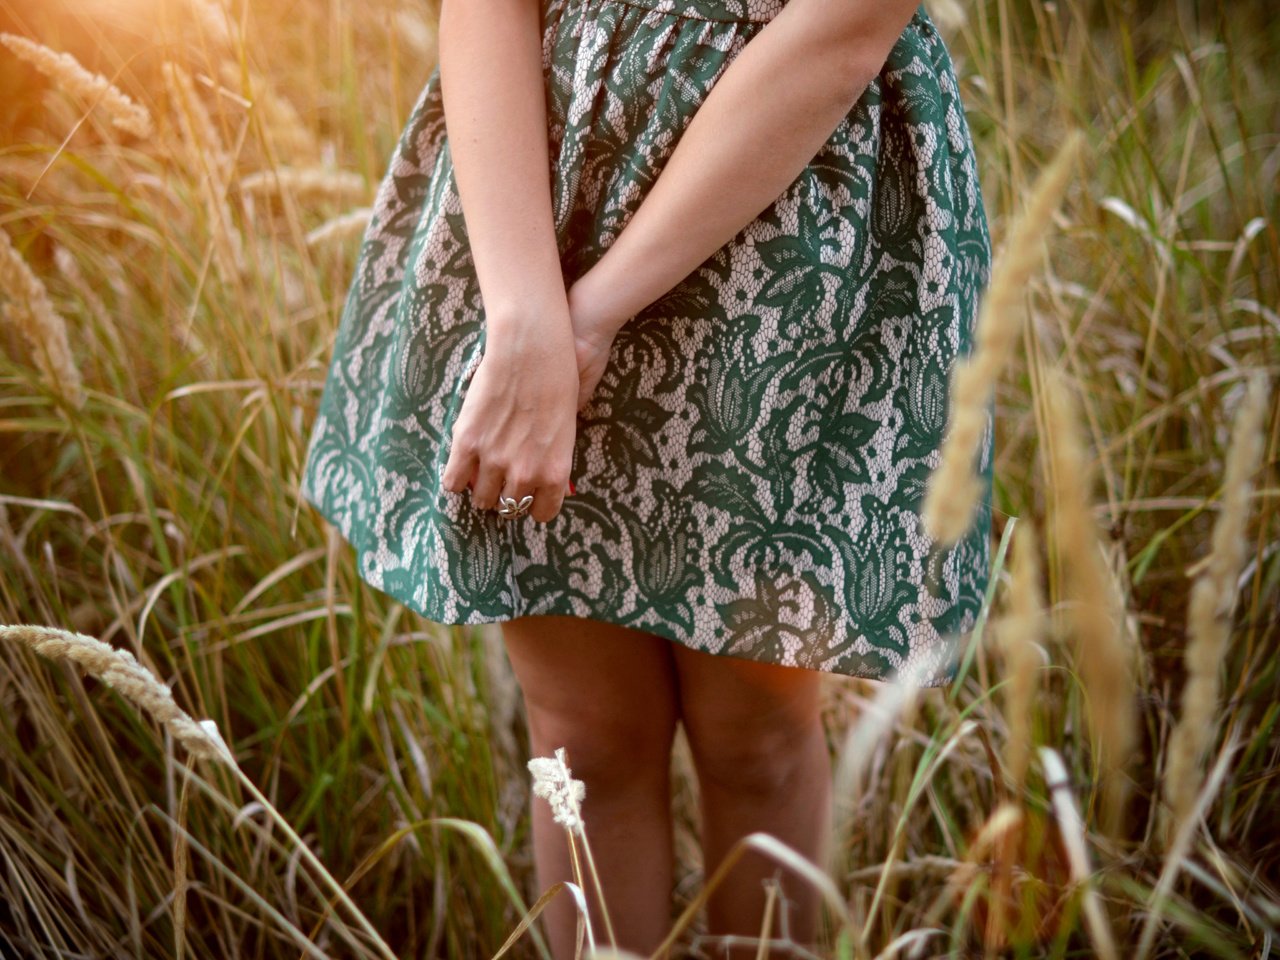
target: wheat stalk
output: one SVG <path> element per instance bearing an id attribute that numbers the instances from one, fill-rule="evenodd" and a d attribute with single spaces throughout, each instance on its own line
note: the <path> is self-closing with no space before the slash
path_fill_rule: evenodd
<path id="1" fill-rule="evenodd" d="M 974 328 L 974 346 L 969 355 L 954 361 L 949 388 L 949 422 L 941 447 L 939 464 L 929 476 L 922 514 L 925 529 L 942 547 L 957 542 L 969 527 L 984 487 L 973 471 L 976 453 L 989 422 L 989 406 L 995 383 L 1011 357 L 1023 314 L 1019 307 L 1031 275 L 1042 259 L 1042 237 L 1047 233 L 1066 186 L 1076 156 L 1083 148 L 1084 134 L 1073 129 L 1036 181 L 1026 206 L 1011 227 L 982 298 Z"/>
<path id="2" fill-rule="evenodd" d="M 250 100 L 253 108 L 261 117 L 261 127 L 274 144 L 290 156 L 315 157 L 322 149 L 312 131 L 304 121 L 291 101 L 276 92 L 266 78 L 251 70 L 245 79 L 240 79 L 238 63 L 226 62 L 221 66 L 222 81 L 229 86 L 239 85 L 244 96 Z"/>
<path id="3" fill-rule="evenodd" d="M 1106 568 L 1095 519 L 1088 503 L 1092 479 L 1078 427 L 1075 402 L 1060 370 L 1047 368 L 1044 374 L 1053 493 L 1052 521 L 1056 548 L 1064 559 L 1068 589 L 1073 602 L 1070 609 L 1075 645 L 1075 661 L 1083 682 L 1090 725 L 1102 781 L 1105 831 L 1116 833 L 1129 788 L 1124 766 L 1131 760 L 1136 741 L 1133 660 L 1120 597 Z"/>
<path id="4" fill-rule="evenodd" d="M 1264 421 L 1268 394 L 1265 374 L 1259 370 L 1249 379 L 1247 393 L 1235 416 L 1223 482 L 1222 507 L 1213 528 L 1210 551 L 1192 587 L 1188 612 L 1187 678 L 1182 694 L 1181 715 L 1169 738 L 1163 784 L 1167 807 L 1165 815 L 1165 840 L 1171 840 L 1193 810 L 1203 777 L 1201 762 L 1216 733 L 1221 667 L 1230 639 L 1232 614 L 1237 598 L 1237 579 L 1246 559 L 1251 480 L 1264 454 Z"/>
<path id="5" fill-rule="evenodd" d="M 207 166 L 213 180 L 224 182 L 232 165 L 215 122 L 198 94 L 190 74 L 180 65 L 172 61 L 165 61 L 160 67 L 167 94 L 179 122 L 187 161 L 196 167 Z"/>
<path id="6" fill-rule="evenodd" d="M 77 259 L 65 246 L 55 246 L 53 253 L 53 258 L 55 266 L 74 291 L 81 297 L 87 309 L 110 342 L 117 354 L 123 356 L 125 352 L 116 323 L 104 300 L 86 277 Z"/>
<path id="7" fill-rule="evenodd" d="M 216 0 L 189 0 L 187 6 L 195 19 L 206 36 L 215 43 L 228 49 L 234 49 L 240 39 L 239 24 L 229 14 L 224 5 Z"/>
<path id="8" fill-rule="evenodd" d="M 532 791 L 535 796 L 545 798 L 551 806 L 554 821 L 565 827 L 569 843 L 575 881 L 580 888 L 585 889 L 582 877 L 582 870 L 578 860 L 575 838 L 581 839 L 611 945 L 616 948 L 616 939 L 598 875 L 587 839 L 581 811 L 581 803 L 585 796 L 585 783 L 573 778 L 567 765 L 566 748 L 560 747 L 555 750 L 553 758 L 536 757 L 529 760 L 527 766 L 533 777 Z M 582 915 L 591 951 L 595 951 L 595 940 L 589 916 L 585 911 Z"/>
<path id="9" fill-rule="evenodd" d="M 968 16 L 963 6 L 956 0 L 931 0 L 927 5 L 929 14 L 941 33 L 949 37 L 957 33 L 968 23 Z"/>
<path id="10" fill-rule="evenodd" d="M 134 101 L 105 77 L 84 68 L 74 56 L 54 50 L 26 38 L 9 33 L 1 33 L 0 40 L 11 52 L 49 78 L 62 90 L 95 105 L 101 104 L 115 127 L 142 139 L 150 139 L 154 130 L 150 114 L 143 106 Z"/>
<path id="11" fill-rule="evenodd" d="M 31 625 L 0 625 L 0 637 L 25 644 L 39 654 L 48 658 L 72 662 L 111 687 L 153 716 L 191 753 L 200 758 L 235 763 L 211 720 L 199 724 L 176 704 L 168 687 L 163 684 L 127 650 L 117 649 L 95 638 L 50 627 Z"/>
<path id="12" fill-rule="evenodd" d="M 8 300 L 0 311 L 7 322 L 13 325 L 27 342 L 45 377 L 72 406 L 81 408 L 85 400 L 80 373 L 71 356 L 66 321 L 54 308 L 46 288 L 13 246 L 6 232 L 0 230 L 0 291 Z"/>
<path id="13" fill-rule="evenodd" d="M 998 849 L 1008 836 L 1020 829 L 1024 816 L 1020 807 L 1008 802 L 999 805 L 985 821 L 972 841 L 968 844 L 961 861 L 946 861 L 950 869 L 938 870 L 941 865 L 937 860 L 930 864 L 930 869 L 946 873 L 946 884 L 925 915 L 924 926 L 933 926 L 942 923 L 947 910 L 964 891 L 975 882 L 983 871 L 981 862 L 990 856 L 992 848 Z"/>

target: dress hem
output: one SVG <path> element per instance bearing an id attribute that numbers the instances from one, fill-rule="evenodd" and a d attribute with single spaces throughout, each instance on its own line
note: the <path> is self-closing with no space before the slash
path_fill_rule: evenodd
<path id="1" fill-rule="evenodd" d="M 892 684 L 895 680 L 859 673 L 849 673 L 801 664 L 784 664 L 746 656 L 728 651 L 715 651 L 695 644 L 671 631 L 664 631 L 662 624 L 641 626 L 627 622 L 621 616 L 611 616 L 599 611 L 584 614 L 572 609 L 549 609 L 530 613 L 514 610 L 508 613 L 491 615 L 481 614 L 462 620 L 438 619 L 409 598 L 384 586 L 376 586 L 360 573 L 360 560 L 368 551 L 358 546 L 347 529 L 327 510 L 304 492 L 301 498 L 309 504 L 338 532 L 349 547 L 355 552 L 356 574 L 365 584 L 398 602 L 408 609 L 432 623 L 442 626 L 478 626 L 486 624 L 507 622 L 525 616 L 559 615 L 575 617 L 625 627 L 658 636 L 689 649 L 710 655 L 811 671 L 834 676 Z M 955 682 L 959 667 L 957 662 L 956 669 L 945 675 L 933 677 L 917 686 L 925 689 L 944 688 Z"/>

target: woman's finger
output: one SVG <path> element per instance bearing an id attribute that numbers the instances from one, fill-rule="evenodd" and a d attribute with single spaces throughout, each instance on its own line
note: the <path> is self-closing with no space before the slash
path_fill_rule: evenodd
<path id="1" fill-rule="evenodd" d="M 562 487 L 542 485 L 533 490 L 534 498 L 528 515 L 537 522 L 542 523 L 549 522 L 557 516 L 562 507 L 564 498 L 568 490 L 567 485 Z"/>
<path id="2" fill-rule="evenodd" d="M 478 461 L 477 454 L 464 445 L 460 446 L 455 444 L 451 450 L 444 469 L 441 475 L 441 484 L 444 489 L 451 492 L 460 493 L 473 483 Z"/>
<path id="3" fill-rule="evenodd" d="M 476 509 L 487 510 L 496 508 L 498 504 L 498 496 L 502 491 L 505 480 L 504 472 L 489 463 L 481 462 L 478 467 L 471 494 L 471 503 Z"/>

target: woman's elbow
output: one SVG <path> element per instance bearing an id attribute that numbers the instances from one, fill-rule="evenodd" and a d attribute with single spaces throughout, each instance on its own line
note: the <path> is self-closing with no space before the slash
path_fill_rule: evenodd
<path id="1" fill-rule="evenodd" d="M 839 2 L 848 3 L 851 9 L 837 18 L 827 35 L 835 84 L 840 96 L 848 99 L 850 105 L 857 100 L 870 82 L 879 74 L 892 50 L 902 35 L 919 5 L 918 0 L 857 0 L 819 0 L 826 3 Z"/>

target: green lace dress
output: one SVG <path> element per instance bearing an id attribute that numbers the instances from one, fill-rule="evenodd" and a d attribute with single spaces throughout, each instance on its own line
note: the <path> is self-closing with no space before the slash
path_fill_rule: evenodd
<path id="1" fill-rule="evenodd" d="M 934 546 L 918 512 L 947 425 L 950 366 L 970 350 L 977 304 L 989 275 L 990 244 L 973 147 L 949 52 L 923 7 L 916 11 L 877 76 L 804 170 L 755 221 L 622 328 L 597 391 L 578 417 L 572 474 L 577 490 L 552 522 L 505 521 L 439 486 L 457 414 L 485 344 L 485 316 L 451 163 L 437 71 L 428 78 L 381 185 L 340 324 L 303 468 L 300 491 L 353 545 L 362 579 L 434 622 L 472 625 L 530 614 L 570 614 L 634 627 L 710 653 L 883 680 L 910 675 L 925 686 L 949 682 L 989 581 L 992 407 L 977 464 L 988 493 L 970 534 L 948 550 Z M 717 78 L 783 6 L 785 0 L 543 0 L 543 45 L 555 224 L 566 285 L 589 268 L 625 227 Z"/>

